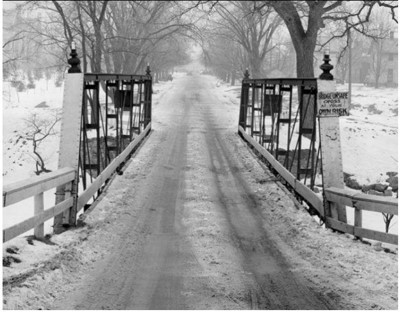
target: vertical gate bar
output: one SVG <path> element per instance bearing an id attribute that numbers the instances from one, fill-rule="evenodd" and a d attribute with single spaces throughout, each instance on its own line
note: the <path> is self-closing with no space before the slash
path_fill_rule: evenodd
<path id="1" fill-rule="evenodd" d="M 151 72 L 149 64 L 148 63 L 146 70 L 146 74 L 147 78 L 144 83 L 144 87 L 145 113 L 144 127 L 145 129 L 150 122 L 151 122 L 152 116 L 152 79 Z"/>
<path id="2" fill-rule="evenodd" d="M 123 115 L 124 97 L 124 83 L 123 85 L 124 80 L 122 79 L 121 78 L 120 85 L 120 93 L 121 95 L 120 100 L 122 101 L 119 106 L 118 109 L 118 111 L 120 118 L 119 117 L 120 122 L 118 132 L 118 139 L 120 143 L 120 153 L 123 149 L 123 140 L 122 136 L 123 122 Z"/>
<path id="3" fill-rule="evenodd" d="M 95 102 L 95 108 L 96 110 L 95 115 L 97 120 L 96 121 L 96 125 L 97 145 L 97 176 L 100 175 L 101 169 L 100 171 L 101 157 L 101 147 L 100 128 L 100 97 L 99 88 L 100 84 L 98 79 L 95 83 L 95 95 L 96 93 Z"/>
<path id="4" fill-rule="evenodd" d="M 134 104 L 133 106 L 134 100 L 134 88 L 133 77 L 131 77 L 130 82 L 131 93 L 131 98 L 130 105 L 131 105 L 129 113 L 129 119 L 128 123 L 129 131 L 129 141 L 132 141 L 133 137 L 133 129 L 132 125 L 133 119 L 133 114 Z"/>
<path id="5" fill-rule="evenodd" d="M 271 134 L 270 141 L 268 144 L 268 149 L 271 154 L 272 154 L 274 150 L 275 138 L 275 130 L 276 116 L 275 112 L 272 111 L 272 105 L 271 107 Z M 276 84 L 273 85 L 273 90 L 272 94 L 273 96 L 276 95 Z M 278 115 L 279 113 L 279 108 L 281 104 L 279 98 L 278 100 Z"/>
<path id="6" fill-rule="evenodd" d="M 281 79 L 279 82 L 279 94 L 281 97 L 280 109 L 278 111 L 278 115 L 276 125 L 276 134 L 277 132 L 276 140 L 275 153 L 275 157 L 278 161 L 279 157 L 278 153 L 279 147 L 279 143 L 280 127 L 280 123 L 281 115 L 283 108 L 283 97 L 282 84 L 283 83 Z"/>
<path id="7" fill-rule="evenodd" d="M 298 149 L 297 154 L 298 152 L 297 167 L 297 171 L 296 176 L 298 180 L 301 180 L 300 170 L 301 168 L 301 154 L 303 130 L 303 124 L 304 120 L 303 115 L 305 115 L 304 108 L 304 101 L 303 96 L 304 86 L 302 81 L 299 94 L 300 98 L 299 104 L 300 106 L 299 134 L 298 143 Z"/>
<path id="8" fill-rule="evenodd" d="M 259 91 L 257 93 L 259 98 L 257 99 L 259 99 L 258 104 L 259 102 L 258 109 L 258 123 L 259 139 L 259 143 L 262 144 L 262 117 L 263 99 L 262 93 L 263 89 L 263 83 L 262 85 L 261 83 L 260 88 L 256 89 Z"/>
<path id="9" fill-rule="evenodd" d="M 311 190 L 314 186 L 314 180 L 313 175 L 314 177 L 314 172 L 317 171 L 317 164 L 315 164 L 315 147 L 317 134 L 316 131 L 316 113 L 317 109 L 316 104 L 316 96 L 311 94 L 310 93 L 310 97 L 313 96 L 313 122 L 312 141 L 312 147 L 311 162 L 311 166 L 312 170 L 310 178 Z"/>
<path id="10" fill-rule="evenodd" d="M 116 118 L 115 139 L 117 148 L 116 149 L 116 155 L 119 155 L 121 151 L 120 136 L 119 138 L 120 120 L 119 111 L 120 107 L 119 103 L 117 104 L 114 100 L 114 106 L 116 117 Z M 116 88 L 115 93 L 116 91 L 119 95 L 119 99 L 121 99 L 121 82 L 118 78 L 116 81 Z M 117 106 L 118 104 L 118 108 Z"/>
<path id="11" fill-rule="evenodd" d="M 265 98 L 265 91 L 266 91 L 265 87 L 265 83 L 262 83 L 261 86 L 260 97 L 261 95 L 261 100 L 260 123 L 260 145 L 264 147 L 265 128 L 265 118 L 264 114 Z"/>
<path id="12" fill-rule="evenodd" d="M 245 101 L 244 95 L 245 95 L 244 91 L 245 85 L 244 81 L 242 79 L 241 94 L 240 102 L 239 117 L 239 121 L 238 125 L 242 127 L 245 131 L 246 127 L 245 129 L 244 113 L 245 111 L 244 107 Z"/>
<path id="13" fill-rule="evenodd" d="M 291 123 L 292 105 L 292 99 L 293 87 L 294 86 L 290 85 L 289 104 L 289 114 L 288 130 L 287 137 L 287 151 L 291 150 L 290 149 L 291 138 L 290 134 L 291 130 Z M 284 165 L 287 169 L 288 166 L 289 160 L 289 152 L 288 152 L 285 158 Z"/>
<path id="14" fill-rule="evenodd" d="M 249 79 L 250 76 L 247 68 L 244 73 L 244 77 L 242 81 L 242 92 L 243 100 L 241 109 L 242 111 L 242 126 L 245 132 L 246 130 L 247 132 L 247 119 L 248 111 L 249 91 L 249 83 L 245 80 Z"/>
<path id="15" fill-rule="evenodd" d="M 82 111 L 81 138 L 81 148 L 83 156 L 82 157 L 82 165 L 83 171 L 82 175 L 83 185 L 84 191 L 86 188 L 87 183 L 86 176 L 86 166 L 85 168 L 86 160 L 86 125 L 88 120 L 87 113 L 87 91 L 85 88 L 83 99 Z M 86 83 L 85 86 L 86 88 Z"/>
<path id="16" fill-rule="evenodd" d="M 108 146 L 108 103 L 108 93 L 109 85 L 108 87 L 109 81 L 110 80 L 106 80 L 105 83 L 105 132 L 104 134 L 105 150 L 106 155 L 105 160 L 105 168 L 110 162 L 110 152 Z"/>
<path id="17" fill-rule="evenodd" d="M 138 133 L 139 135 L 142 131 L 141 126 L 141 122 L 143 118 L 142 113 L 143 115 L 144 103 L 144 96 L 143 92 L 144 87 L 144 83 L 143 80 L 140 88 L 139 97 L 139 101 L 140 105 L 138 107 Z"/>
<path id="18" fill-rule="evenodd" d="M 251 85 L 252 91 L 252 96 L 251 113 L 251 135 L 254 139 L 253 132 L 254 134 L 254 115 L 255 99 L 255 85 L 254 81 Z"/>

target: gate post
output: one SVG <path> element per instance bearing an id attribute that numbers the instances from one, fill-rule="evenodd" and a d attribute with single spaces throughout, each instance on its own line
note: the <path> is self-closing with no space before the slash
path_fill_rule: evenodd
<path id="1" fill-rule="evenodd" d="M 144 127 L 145 129 L 150 122 L 151 124 L 152 112 L 152 79 L 151 72 L 149 64 L 148 63 L 146 70 L 146 75 L 148 78 L 148 80 L 145 80 L 144 85 L 144 93 L 145 99 L 144 97 L 145 109 L 144 120 L 145 122 Z"/>
<path id="2" fill-rule="evenodd" d="M 340 135 L 339 114 L 333 114 L 330 112 L 336 112 L 336 109 L 326 109 L 327 114 L 325 115 L 322 111 L 321 107 L 324 98 L 336 91 L 336 83 L 329 71 L 334 67 L 329 63 L 330 59 L 328 53 L 325 53 L 324 58 L 324 64 L 319 67 L 324 71 L 317 80 L 318 88 L 317 102 L 318 104 L 318 113 L 320 132 L 321 151 L 322 161 L 322 167 L 323 187 L 324 189 L 332 187 L 344 188 L 343 166 L 342 161 Z M 330 203 L 329 207 L 325 207 L 325 215 L 334 219 L 347 223 L 346 207 L 344 205 L 335 203 Z"/>
<path id="3" fill-rule="evenodd" d="M 246 81 L 250 76 L 247 68 L 244 73 L 244 77 L 242 81 L 241 98 L 240 103 L 239 124 L 243 129 L 245 131 L 246 131 L 246 127 L 247 109 L 248 105 L 249 89 L 249 85 Z"/>
<path id="4" fill-rule="evenodd" d="M 80 61 L 77 55 L 74 42 L 73 41 L 70 56 L 72 57 L 67 61 L 71 66 L 66 77 L 64 85 L 62 114 L 60 137 L 60 144 L 58 168 L 71 167 L 75 169 L 76 174 L 72 186 L 67 184 L 57 187 L 56 192 L 56 204 L 63 202 L 67 191 L 67 197 L 72 196 L 74 197 L 73 207 L 54 217 L 54 233 L 58 234 L 64 231 L 64 225 L 76 225 L 77 204 L 78 182 L 78 174 L 79 156 L 82 104 L 84 77 L 79 65 Z"/>

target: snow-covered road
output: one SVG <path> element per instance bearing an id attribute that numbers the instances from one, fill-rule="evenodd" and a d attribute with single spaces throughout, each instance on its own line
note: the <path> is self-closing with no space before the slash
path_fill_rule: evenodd
<path id="1" fill-rule="evenodd" d="M 250 188 L 242 176 L 243 166 L 231 147 L 232 135 L 232 127 L 236 124 L 224 119 L 224 107 L 213 95 L 211 81 L 204 76 L 195 75 L 176 79 L 172 90 L 155 111 L 154 132 L 145 144 L 147 148 L 153 147 L 153 159 L 151 164 L 143 164 L 150 170 L 138 187 L 129 177 L 136 174 L 133 164 L 124 174 L 127 191 L 111 209 L 138 212 L 131 215 L 119 216 L 116 221 L 126 230 L 120 232 L 121 239 L 116 241 L 112 252 L 94 268 L 94 272 L 72 295 L 57 303 L 56 308 L 71 309 L 221 309 L 249 309 L 253 307 L 264 309 L 322 309 L 336 306 L 314 292 L 303 278 L 291 272 L 288 265 L 263 225 L 261 212 Z M 138 188 L 134 195 L 128 193 L 130 188 Z M 272 182 L 270 193 L 278 187 Z M 110 191 L 106 198 L 114 198 L 114 193 Z M 226 297 L 226 293 L 231 294 L 233 301 Z"/>
<path id="2" fill-rule="evenodd" d="M 290 194 L 280 187 L 276 180 L 254 156 L 236 133 L 237 127 L 238 106 L 217 92 L 215 77 L 196 74 L 188 76 L 181 74 L 176 76 L 169 89 L 158 95 L 153 112 L 153 131 L 124 170 L 124 175 L 116 177 L 102 199 L 87 216 L 83 227 L 52 238 L 61 253 L 36 270 L 34 276 L 15 279 L 5 286 L 5 308 L 38 309 L 280 309 L 397 309 L 397 255 L 374 251 L 371 247 L 318 226 L 308 214 L 294 202 Z M 5 278 L 12 275 L 7 270 Z"/>

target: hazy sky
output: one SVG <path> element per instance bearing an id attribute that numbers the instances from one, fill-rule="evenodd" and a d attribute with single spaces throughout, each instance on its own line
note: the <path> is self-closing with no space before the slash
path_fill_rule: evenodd
<path id="1" fill-rule="evenodd" d="M 14 8 L 16 4 L 19 1 L 1 1 L 2 8 L 6 10 Z"/>

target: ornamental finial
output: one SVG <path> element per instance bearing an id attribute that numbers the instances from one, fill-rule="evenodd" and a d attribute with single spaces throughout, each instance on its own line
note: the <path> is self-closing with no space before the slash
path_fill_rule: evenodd
<path id="1" fill-rule="evenodd" d="M 244 78 L 247 79 L 250 77 L 249 71 L 247 67 L 244 73 Z"/>
<path id="2" fill-rule="evenodd" d="M 76 48 L 75 43 L 76 42 L 72 41 L 71 46 L 71 51 L 70 55 L 71 57 L 72 58 L 68 59 L 68 64 L 72 66 L 68 69 L 68 73 L 81 73 L 80 63 L 80 59 L 77 56 Z"/>
<path id="3" fill-rule="evenodd" d="M 323 60 L 324 62 L 320 67 L 320 69 L 324 72 L 318 77 L 322 80 L 333 80 L 333 75 L 329 72 L 333 69 L 333 65 L 332 65 L 328 62 L 331 60 L 329 56 L 329 52 L 327 52 L 325 51 Z"/>
<path id="4" fill-rule="evenodd" d="M 151 75 L 151 72 L 149 63 L 147 64 L 146 73 L 147 75 Z"/>

